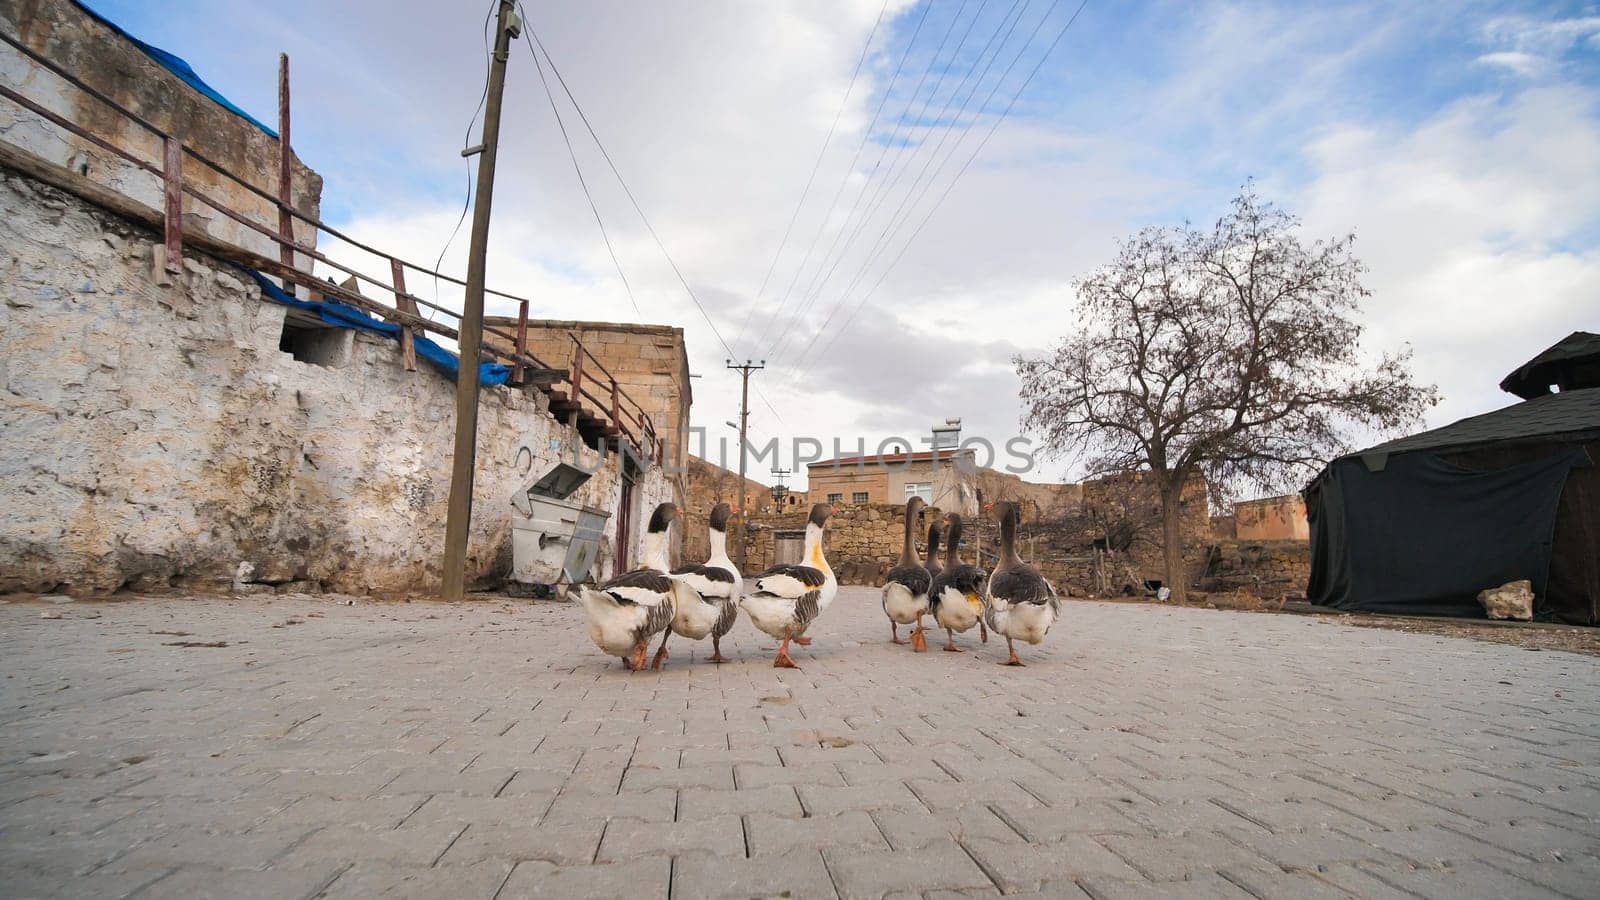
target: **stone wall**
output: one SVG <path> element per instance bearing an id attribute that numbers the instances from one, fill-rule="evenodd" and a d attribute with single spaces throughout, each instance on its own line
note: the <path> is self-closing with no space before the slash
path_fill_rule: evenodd
<path id="1" fill-rule="evenodd" d="M 736 509 L 739 505 L 738 474 L 699 457 L 690 455 L 684 479 L 686 499 L 679 519 L 683 523 L 682 552 L 685 560 L 701 562 L 709 556 L 708 520 L 711 509 L 719 502 L 727 502 Z M 770 512 L 774 507 L 768 487 L 752 479 L 745 478 L 746 490 L 751 513 Z M 734 546 L 730 535 L 729 552 L 733 552 Z"/>
<path id="2" fill-rule="evenodd" d="M 1233 504 L 1236 537 L 1241 541 L 1310 540 L 1309 525 L 1304 500 L 1298 493 L 1240 502 Z"/>
<path id="3" fill-rule="evenodd" d="M 0 590 L 102 593 L 120 589 L 201 588 L 297 582 L 349 592 L 392 594 L 431 590 L 438 584 L 451 464 L 454 384 L 429 366 L 405 373 L 394 342 L 348 332 L 338 367 L 301 363 L 279 348 L 286 308 L 262 300 L 243 272 L 191 253 L 174 285 L 162 288 L 149 277 L 157 237 L 65 194 L 8 172 L 0 172 L 0 499 Z M 468 582 L 492 585 L 509 569 L 510 493 L 576 450 L 567 430 L 548 415 L 542 393 L 496 386 L 483 390 Z M 613 454 L 576 499 L 615 513 L 620 491 L 617 455 Z M 659 467 L 642 476 L 635 503 L 646 512 L 673 491 Z"/>
<path id="4" fill-rule="evenodd" d="M 1210 549 L 1201 585 L 1206 590 L 1248 592 L 1266 598 L 1303 597 L 1308 583 L 1311 565 L 1310 542 L 1301 540 L 1254 541 L 1232 540 L 1219 542 Z"/>
<path id="5" fill-rule="evenodd" d="M 0 25 L 24 44 L 253 186 L 276 197 L 279 174 L 279 140 L 178 79 L 123 36 L 67 0 L 0 0 Z M 6 141 L 154 209 L 162 208 L 162 184 L 160 178 L 18 106 L 0 100 L 0 130 Z M 160 138 L 7 46 L 0 54 L 0 79 L 21 93 L 112 144 L 160 167 L 163 156 Z M 279 218 L 274 204 L 190 157 L 184 164 L 184 180 L 231 209 L 276 232 Z M 201 228 L 214 237 L 276 260 L 279 249 L 269 238 L 184 195 L 185 226 Z M 299 213 L 315 218 L 319 213 L 322 178 L 293 157 L 291 173 L 291 202 Z M 317 233 L 308 224 L 294 222 L 297 241 L 314 247 Z M 275 67 L 258 72 L 264 83 L 276 83 Z M 275 124 L 276 109 L 255 112 Z M 302 254 L 297 263 L 304 268 L 310 262 Z"/>
<path id="6" fill-rule="evenodd" d="M 830 565 L 842 584 L 882 585 L 888 570 L 898 559 L 902 549 L 904 506 L 888 504 L 840 506 L 828 522 L 824 548 Z M 809 506 L 800 509 L 753 515 L 750 520 L 748 554 L 748 566 L 752 572 L 758 572 L 776 563 L 776 535 L 786 532 L 799 533 L 804 531 L 809 514 Z M 919 553 L 925 551 L 926 526 L 923 525 L 916 543 Z"/>

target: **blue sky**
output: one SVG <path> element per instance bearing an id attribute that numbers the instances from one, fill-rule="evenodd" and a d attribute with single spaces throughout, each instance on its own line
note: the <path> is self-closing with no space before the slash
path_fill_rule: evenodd
<path id="1" fill-rule="evenodd" d="M 769 371 L 753 417 L 759 435 L 918 435 L 948 415 L 965 416 L 971 429 L 1002 439 L 1018 428 L 1011 354 L 1038 352 L 1070 326 L 1071 281 L 1110 257 L 1115 239 L 1144 225 L 1213 219 L 1245 179 L 1304 219 L 1308 238 L 1354 231 L 1369 268 L 1370 351 L 1412 346 L 1419 375 L 1445 392 L 1433 426 L 1504 404 L 1494 385 L 1511 367 L 1575 328 L 1600 328 L 1600 10 L 1587 3 L 1119 3 L 1091 1 L 1005 122 L 859 315 L 800 367 Z M 876 190 L 872 165 L 898 123 L 907 123 L 883 158 L 908 160 L 936 144 L 949 122 L 912 121 L 911 91 L 946 33 L 952 35 L 925 83 L 937 110 L 1010 9 L 1021 13 L 991 78 L 1021 49 L 1020 65 L 996 96 L 1006 99 L 1043 49 L 1022 41 L 1038 20 L 1049 37 L 1077 3 L 1013 0 L 730 3 L 530 3 L 526 10 L 682 270 L 738 355 L 796 354 L 780 342 L 798 296 L 772 322 L 778 296 L 756 296 L 836 111 L 841 122 L 771 282 L 813 283 L 798 263 L 816 233 L 816 266 L 858 192 Z M 265 120 L 274 114 L 277 52 L 293 58 L 296 150 L 326 178 L 324 216 L 368 240 L 432 262 L 460 211 L 466 166 L 456 154 L 482 83 L 482 4 L 97 2 L 93 6 L 140 37 L 185 57 L 216 89 Z M 601 243 L 525 47 L 512 55 L 490 282 L 549 301 L 535 314 L 668 322 L 686 327 L 696 371 L 696 423 L 722 428 L 738 386 L 720 367 L 725 350 L 694 309 L 585 135 L 575 133 L 577 151 L 640 307 L 636 314 Z M 793 326 L 802 343 L 836 304 L 847 311 L 888 262 L 885 254 L 850 296 L 843 289 L 867 249 L 841 240 L 849 255 Z M 847 104 L 839 105 L 880 7 L 887 10 Z M 994 120 L 980 114 L 946 178 Z M 761 339 L 734 340 L 750 311 Z M 870 135 L 864 130 L 885 91 L 884 118 Z M 464 234 L 445 260 L 459 272 Z M 890 76 L 909 43 L 903 73 L 889 92 Z M 867 145 L 852 173 L 847 165 L 865 134 Z M 1065 460 L 1035 477 L 1073 472 Z"/>

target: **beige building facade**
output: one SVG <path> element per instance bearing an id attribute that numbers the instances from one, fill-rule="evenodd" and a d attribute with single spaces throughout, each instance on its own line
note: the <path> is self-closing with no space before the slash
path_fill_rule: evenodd
<path id="1" fill-rule="evenodd" d="M 865 455 L 809 463 L 807 494 L 816 501 L 857 506 L 871 504 L 902 505 L 913 496 L 920 496 L 931 506 L 973 517 L 978 511 L 976 451 L 969 449 Z"/>

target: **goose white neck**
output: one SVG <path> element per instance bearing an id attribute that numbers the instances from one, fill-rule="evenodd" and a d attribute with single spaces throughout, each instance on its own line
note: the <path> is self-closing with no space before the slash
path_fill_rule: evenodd
<path id="1" fill-rule="evenodd" d="M 670 531 L 654 532 L 647 531 L 643 538 L 640 563 L 643 567 L 656 569 L 664 572 L 670 569 L 667 544 Z"/>
<path id="2" fill-rule="evenodd" d="M 727 562 L 729 558 L 726 547 L 726 532 L 714 529 L 709 529 L 709 542 L 710 552 L 709 557 L 711 561 Z"/>
<path id="3" fill-rule="evenodd" d="M 824 527 L 809 522 L 806 529 L 805 546 L 805 564 L 819 570 L 829 579 L 834 578 L 834 574 L 825 557 L 822 546 Z"/>

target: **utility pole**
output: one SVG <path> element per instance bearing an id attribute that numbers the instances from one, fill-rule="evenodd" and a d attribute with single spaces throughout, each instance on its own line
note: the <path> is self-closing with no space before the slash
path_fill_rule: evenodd
<path id="1" fill-rule="evenodd" d="M 742 389 L 739 428 L 739 488 L 740 502 L 738 510 L 738 552 L 737 563 L 741 573 L 747 569 L 747 520 L 746 461 L 749 379 L 751 374 L 764 368 L 764 359 L 758 364 L 754 364 L 748 359 L 742 364 L 736 364 L 730 359 L 725 361 L 728 369 L 740 371 L 742 378 Z"/>
<path id="2" fill-rule="evenodd" d="M 450 602 L 464 598 L 465 564 L 472 504 L 479 395 L 479 362 L 482 338 L 487 244 L 505 76 L 510 40 L 520 35 L 521 23 L 514 11 L 514 0 L 500 0 L 494 50 L 491 62 L 480 146 L 462 150 L 463 156 L 480 155 L 463 310 L 458 337 L 457 409 L 452 478 L 447 514 L 442 597 Z"/>

